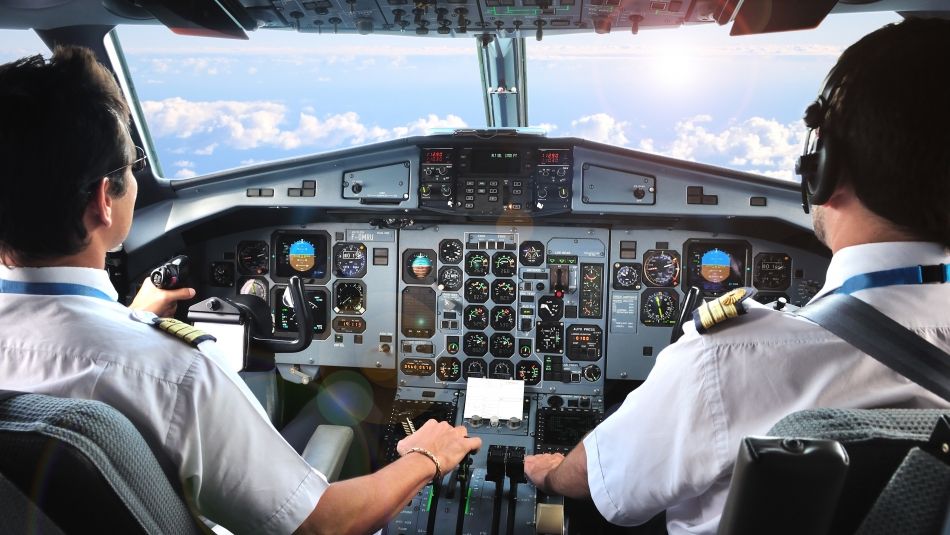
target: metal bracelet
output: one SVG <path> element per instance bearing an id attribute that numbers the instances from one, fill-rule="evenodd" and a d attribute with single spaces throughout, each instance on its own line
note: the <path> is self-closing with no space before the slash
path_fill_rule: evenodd
<path id="1" fill-rule="evenodd" d="M 441 463 L 434 454 L 430 451 L 424 448 L 420 447 L 413 447 L 406 451 L 406 454 L 413 453 L 419 453 L 424 455 L 430 459 L 434 463 L 436 468 L 436 473 L 432 480 L 439 480 L 442 478 Z"/>

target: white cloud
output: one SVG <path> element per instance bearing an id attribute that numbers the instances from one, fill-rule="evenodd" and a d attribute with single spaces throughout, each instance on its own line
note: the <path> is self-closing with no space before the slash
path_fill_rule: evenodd
<path id="1" fill-rule="evenodd" d="M 597 113 L 571 121 L 571 129 L 564 134 L 598 142 L 621 146 L 626 146 L 629 141 L 624 131 L 630 124 L 625 121 L 620 121 L 605 113 Z"/>
<path id="2" fill-rule="evenodd" d="M 541 123 L 536 125 L 532 125 L 531 128 L 539 128 L 550 134 L 551 133 L 558 129 L 558 125 L 551 123 Z"/>
<path id="3" fill-rule="evenodd" d="M 190 169 L 179 169 L 174 176 L 179 179 L 190 178 L 198 175 L 194 170 Z"/>
<path id="4" fill-rule="evenodd" d="M 194 162 L 186 160 L 179 160 L 173 163 L 173 165 L 177 167 L 193 167 L 195 166 Z"/>
<path id="5" fill-rule="evenodd" d="M 288 150 L 317 145 L 325 147 L 376 142 L 396 138 L 423 134 L 430 128 L 459 128 L 468 126 L 461 118 L 450 114 L 443 117 L 431 114 L 402 125 L 386 128 L 375 125 L 365 124 L 356 112 L 346 112 L 318 117 L 315 113 L 305 111 L 298 114 L 294 126 L 287 106 L 278 102 L 264 101 L 190 101 L 177 97 L 158 101 L 144 101 L 142 106 L 152 133 L 157 137 L 189 138 L 200 135 L 212 135 L 215 142 L 195 152 L 213 150 L 221 144 L 240 150 L 269 146 Z"/>
<path id="6" fill-rule="evenodd" d="M 211 143 L 211 144 L 199 149 L 196 149 L 194 152 L 195 155 L 200 155 L 205 156 L 212 155 L 214 151 L 218 146 L 218 143 Z"/>
<path id="7" fill-rule="evenodd" d="M 790 180 L 795 180 L 793 172 L 795 162 L 802 149 L 805 133 L 799 122 L 784 124 L 772 119 L 754 117 L 730 124 L 721 130 L 710 129 L 709 124 L 713 119 L 708 115 L 700 115 L 678 122 L 675 127 L 676 138 L 660 147 L 652 137 L 639 140 L 639 148 L 644 151 L 661 154 L 684 160 L 711 162 L 759 174 Z"/>

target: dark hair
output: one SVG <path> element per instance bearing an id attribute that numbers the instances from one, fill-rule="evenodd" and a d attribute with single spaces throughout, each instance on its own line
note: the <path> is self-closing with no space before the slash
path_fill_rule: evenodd
<path id="1" fill-rule="evenodd" d="M 56 47 L 48 63 L 39 55 L 0 65 L 0 239 L 0 255 L 25 264 L 78 253 L 88 244 L 88 238 L 83 218 L 93 190 L 108 173 L 128 163 L 133 152 L 128 132 L 129 109 L 111 72 L 101 65 L 90 50 L 77 47 Z M 124 169 L 111 175 L 109 194 L 115 197 L 125 195 L 126 185 Z"/>
<path id="2" fill-rule="evenodd" d="M 823 135 L 831 135 L 840 153 L 834 157 L 840 165 L 842 181 L 851 185 L 857 196 L 868 209 L 916 237 L 950 246 L 950 101 L 947 97 L 946 77 L 950 70 L 950 20 L 930 19 L 910 19 L 889 25 L 866 36 L 846 50 L 837 63 L 835 75 L 841 82 L 834 94 L 823 128 Z"/>

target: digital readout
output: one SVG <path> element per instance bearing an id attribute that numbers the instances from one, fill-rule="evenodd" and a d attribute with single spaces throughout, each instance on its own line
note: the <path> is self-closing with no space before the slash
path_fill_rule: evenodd
<path id="1" fill-rule="evenodd" d="M 550 151 L 540 151 L 540 165 L 561 165 L 566 163 L 566 155 L 564 151 Z"/>
<path id="2" fill-rule="evenodd" d="M 441 164 L 448 163 L 449 159 L 449 153 L 444 150 L 429 150 L 425 152 L 424 159 L 423 163 L 430 164 Z"/>

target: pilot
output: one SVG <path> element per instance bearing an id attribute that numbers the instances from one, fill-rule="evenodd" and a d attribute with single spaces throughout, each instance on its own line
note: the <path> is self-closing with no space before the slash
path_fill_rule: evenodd
<path id="1" fill-rule="evenodd" d="M 215 344 L 202 344 L 202 351 L 152 326 L 153 312 L 168 313 L 178 299 L 192 297 L 193 289 L 170 294 L 147 285 L 130 309 L 120 304 L 104 268 L 106 252 L 120 245 L 129 232 L 138 187 L 132 171 L 144 165 L 144 153 L 133 145 L 129 130 L 130 111 L 111 73 L 85 48 L 57 48 L 48 64 L 38 55 L 0 66 L 0 271 L 0 389 L 100 400 L 125 413 L 155 450 L 164 453 L 175 465 L 186 490 L 203 515 L 237 533 L 366 533 L 384 526 L 434 475 L 451 470 L 481 440 L 466 437 L 464 429 L 431 420 L 396 446 L 402 457 L 374 474 L 331 484 L 308 464 L 280 436 L 240 377 L 218 365 Z"/>
<path id="2" fill-rule="evenodd" d="M 798 410 L 822 407 L 857 408 L 924 408 L 949 406 L 945 400 L 912 382 L 808 320 L 746 300 L 745 313 L 716 326 L 687 324 L 682 338 L 659 354 L 649 378 L 565 457 L 555 454 L 528 456 L 524 468 L 531 481 L 546 492 L 591 499 L 608 522 L 636 526 L 665 510 L 670 535 L 716 533 L 742 437 L 765 434 L 780 418 Z M 827 80 L 821 100 L 810 108 L 806 121 L 819 137 L 825 160 L 821 174 L 807 184 L 816 236 L 833 251 L 824 286 L 814 299 L 845 290 L 945 351 L 950 351 L 950 284 L 853 285 L 861 274 L 920 265 L 936 267 L 945 282 L 950 255 L 950 108 L 942 73 L 950 71 L 950 20 L 910 20 L 877 30 L 845 50 Z"/>

